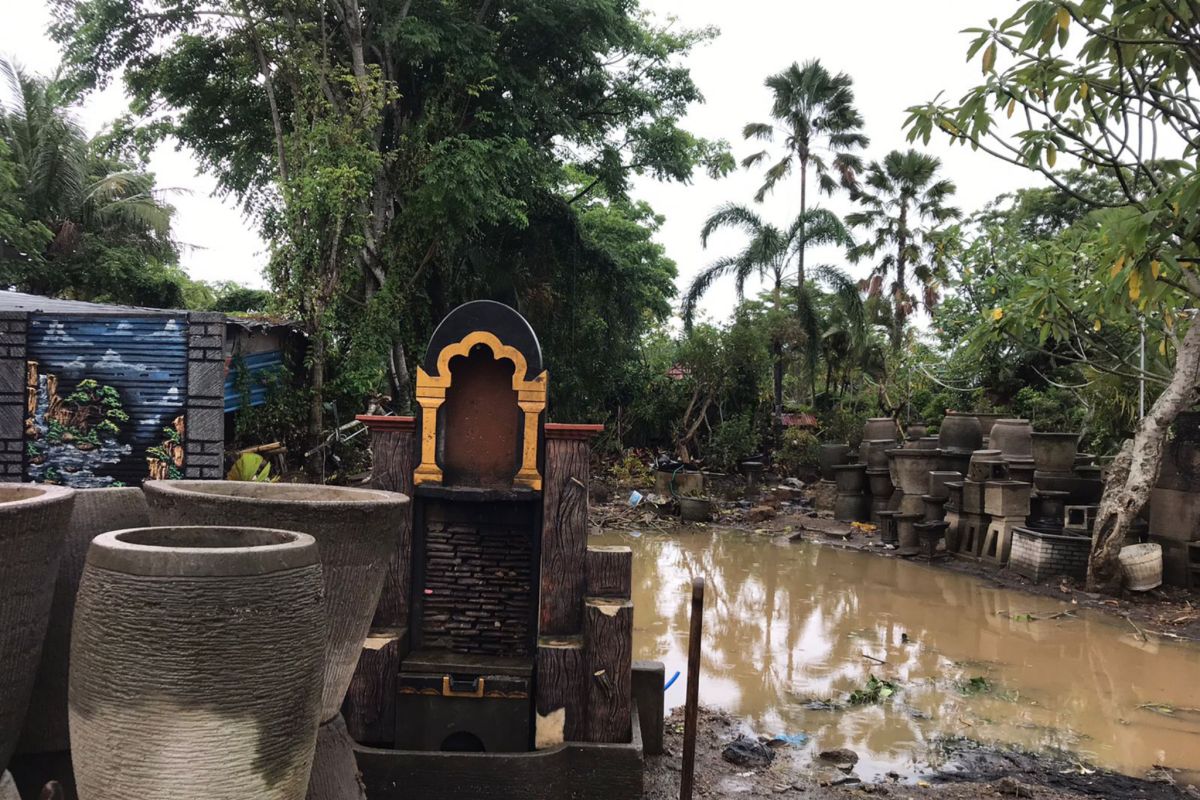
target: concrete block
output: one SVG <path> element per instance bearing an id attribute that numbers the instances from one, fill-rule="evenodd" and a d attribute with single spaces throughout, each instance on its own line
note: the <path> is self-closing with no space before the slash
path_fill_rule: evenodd
<path id="1" fill-rule="evenodd" d="M 225 372 L 223 363 L 203 361 L 190 361 L 188 367 L 188 396 L 223 396 Z"/>
<path id="2" fill-rule="evenodd" d="M 19 395 L 25 391 L 26 366 L 23 360 L 11 359 L 0 359 L 0 394 L 10 393 Z"/>
<path id="3" fill-rule="evenodd" d="M 224 441 L 224 414 L 220 409 L 191 407 L 187 410 L 186 431 L 188 441 L 200 440 L 205 441 Z"/>

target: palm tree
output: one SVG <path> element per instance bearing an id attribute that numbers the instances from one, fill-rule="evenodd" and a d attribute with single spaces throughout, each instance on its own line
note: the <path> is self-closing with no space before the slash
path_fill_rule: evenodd
<path id="1" fill-rule="evenodd" d="M 771 115 L 775 123 L 752 123 L 744 126 L 744 138 L 771 141 L 778 134 L 782 137 L 785 151 L 781 159 L 768 169 L 754 200 L 760 203 L 778 182 L 796 170 L 800 179 L 800 220 L 804 220 L 808 210 L 807 188 L 810 167 L 815 171 L 819 190 L 831 195 L 839 184 L 853 193 L 862 162 L 852 151 L 866 147 L 870 141 L 861 131 L 863 119 L 855 107 L 851 79 L 845 72 L 832 76 L 818 60 L 811 60 L 801 66 L 797 63 L 766 79 L 765 84 L 774 93 Z M 798 253 L 797 285 L 802 286 L 806 281 L 805 252 L 802 246 Z M 745 158 L 742 163 L 745 168 L 752 166 L 769 157 L 768 152 L 764 149 Z"/>
<path id="2" fill-rule="evenodd" d="M 824 209 L 813 209 L 797 217 L 787 229 L 781 229 L 765 221 L 750 208 L 735 203 L 720 206 L 706 221 L 701 232 L 702 245 L 707 247 L 711 235 L 721 228 L 733 228 L 745 232 L 748 237 L 744 248 L 735 255 L 719 259 L 697 275 L 684 295 L 682 313 L 685 325 L 691 325 L 698 302 L 717 279 L 733 275 L 739 301 L 744 297 L 745 284 L 751 278 L 770 279 L 773 304 L 776 310 L 784 309 L 783 285 L 792 262 L 810 245 L 833 244 L 850 247 L 853 241 L 839 217 Z M 774 370 L 774 410 L 777 421 L 782 413 L 784 358 L 782 333 L 777 330 L 772 332 L 772 350 Z M 822 281 L 839 284 L 849 279 L 832 267 L 821 267 L 818 276 Z M 798 308 L 803 309 L 811 305 L 807 300 L 809 287 L 801 285 Z M 802 326 L 807 330 L 816 326 L 806 324 L 802 313 Z"/>
<path id="3" fill-rule="evenodd" d="M 892 303 L 891 343 L 894 351 L 900 350 L 906 320 L 919 305 L 928 310 L 938 303 L 940 274 L 932 259 L 923 259 L 939 225 L 961 216 L 960 211 L 947 203 L 957 189 L 951 180 L 937 178 L 941 160 L 912 149 L 888 153 L 881 162 L 872 162 L 865 174 L 864 187 L 857 198 L 864 210 L 846 216 L 850 227 L 868 229 L 868 237 L 860 244 L 850 249 L 850 259 L 856 263 L 864 258 L 879 258 L 865 287 L 871 297 L 883 296 L 887 280 L 886 294 Z M 921 286 L 921 298 L 915 297 L 908 289 L 910 270 Z"/>

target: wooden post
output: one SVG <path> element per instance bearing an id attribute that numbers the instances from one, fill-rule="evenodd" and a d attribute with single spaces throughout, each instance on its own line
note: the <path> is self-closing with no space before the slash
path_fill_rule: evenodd
<path id="1" fill-rule="evenodd" d="M 665 681 L 665 665 L 658 661 L 635 661 L 633 665 L 632 680 L 632 691 L 637 710 L 645 755 L 662 755 L 664 747 Z"/>
<path id="2" fill-rule="evenodd" d="M 628 599 L 588 598 L 584 604 L 584 637 L 588 668 L 588 705 L 586 735 L 589 742 L 629 742 L 631 737 L 633 605 Z"/>
<path id="3" fill-rule="evenodd" d="M 405 646 L 405 632 L 400 629 L 371 630 L 364 643 L 354 677 L 343 704 L 342 713 L 351 736 L 357 743 L 380 747 L 390 747 L 394 742 L 395 731 L 397 675 Z"/>
<path id="4" fill-rule="evenodd" d="M 372 488 L 413 496 L 413 475 L 416 464 L 415 422 L 411 417 L 358 416 L 370 430 L 373 461 L 371 479 Z M 411 591 L 412 525 L 413 504 L 409 503 L 397 539 L 397 546 L 390 561 L 380 599 L 372 624 L 374 628 L 395 628 L 407 626 Z"/>
<path id="5" fill-rule="evenodd" d="M 693 580 L 690 624 L 688 669 L 685 706 L 685 721 L 680 796 L 681 800 L 692 800 L 695 762 L 695 751 L 698 721 L 698 696 L 701 661 L 703 605 L 705 582 L 701 576 Z"/>
<path id="6" fill-rule="evenodd" d="M 581 637 L 547 638 L 539 639 L 536 658 L 537 681 L 536 698 L 536 721 L 535 744 L 538 750 L 560 745 L 565 741 L 585 741 L 586 730 L 587 676 L 587 662 Z"/>
<path id="7" fill-rule="evenodd" d="M 591 597 L 630 599 L 632 578 L 632 550 L 625 546 L 589 546 L 586 553 L 586 596 Z"/>
<path id="8" fill-rule="evenodd" d="M 599 426 L 554 426 L 547 424 L 545 428 L 546 440 L 543 499 L 543 524 L 541 550 L 539 632 L 544 636 L 567 636 L 579 634 L 582 628 L 581 600 L 585 591 L 586 555 L 588 530 L 587 509 L 590 451 L 588 440 Z"/>

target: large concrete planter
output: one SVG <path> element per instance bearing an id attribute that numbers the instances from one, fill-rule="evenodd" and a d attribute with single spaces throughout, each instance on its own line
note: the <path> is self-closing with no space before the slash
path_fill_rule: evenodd
<path id="1" fill-rule="evenodd" d="M 959 412 L 949 412 L 943 420 L 939 428 L 939 449 L 957 452 L 969 452 L 979 449 L 982 445 L 983 432 L 979 420 L 976 416 Z"/>
<path id="2" fill-rule="evenodd" d="M 863 440 L 887 440 L 895 443 L 898 439 L 898 432 L 895 420 L 890 417 L 885 417 L 881 418 L 869 418 L 864 425 Z"/>
<path id="3" fill-rule="evenodd" d="M 989 448 L 1000 451 L 1006 460 L 1015 458 L 1020 459 L 1032 457 L 1032 427 L 1028 420 L 1020 419 L 999 419 L 993 427 L 989 439 Z"/>
<path id="4" fill-rule="evenodd" d="M 0 773 L 5 770 L 15 749 L 29 702 L 51 609 L 62 546 L 75 495 L 72 489 L 40 484 L 0 484 Z"/>
<path id="5" fill-rule="evenodd" d="M 834 478 L 839 494 L 862 494 L 866 487 L 866 466 L 862 464 L 843 464 L 833 468 Z"/>
<path id="6" fill-rule="evenodd" d="M 887 468 L 888 464 L 887 451 L 896 447 L 895 440 L 878 439 L 876 440 L 864 440 L 860 449 L 860 460 L 870 468 L 877 469 Z"/>
<path id="7" fill-rule="evenodd" d="M 926 493 L 929 483 L 929 473 L 938 469 L 939 460 L 937 451 L 922 449 L 899 449 L 889 451 L 888 455 L 893 465 L 892 476 L 896 487 L 906 495 L 921 495 Z"/>
<path id="8" fill-rule="evenodd" d="M 324 577 L 328 638 L 325 644 L 326 667 L 322 706 L 322 723 L 337 715 L 366 637 L 409 498 L 399 493 L 314 485 L 217 481 L 152 481 L 144 486 L 153 525 L 242 525 L 252 527 L 275 527 L 307 533 L 316 538 Z"/>
<path id="9" fill-rule="evenodd" d="M 85 800 L 127 800 L 137 798 L 300 800 L 306 793 L 319 723 L 325 637 L 321 569 L 315 540 L 304 533 L 244 527 L 170 527 L 133 529 L 102 534 L 92 542 L 77 596 L 71 653 L 69 709 L 73 760 L 79 796 Z"/>
<path id="10" fill-rule="evenodd" d="M 986 439 L 990 437 L 995 425 L 1004 415 L 999 413 L 983 412 L 971 412 L 979 421 L 981 428 L 981 434 Z"/>
<path id="11" fill-rule="evenodd" d="M 820 444 L 819 453 L 819 462 L 822 479 L 831 481 L 835 479 L 834 467 L 844 465 L 850 462 L 851 447 L 847 444 L 841 443 Z"/>
<path id="12" fill-rule="evenodd" d="M 1033 432 L 1031 436 L 1033 457 L 1037 471 L 1068 475 L 1073 472 L 1074 460 L 1080 437 L 1079 433 L 1053 432 Z"/>
<path id="13" fill-rule="evenodd" d="M 70 749 L 67 704 L 69 653 L 76 594 L 90 543 L 99 534 L 111 531 L 149 526 L 149 515 L 143 494 L 140 488 L 77 489 L 60 560 L 50 617 L 30 704 L 38 713 L 28 715 L 18 745 L 18 753 L 62 752 Z"/>

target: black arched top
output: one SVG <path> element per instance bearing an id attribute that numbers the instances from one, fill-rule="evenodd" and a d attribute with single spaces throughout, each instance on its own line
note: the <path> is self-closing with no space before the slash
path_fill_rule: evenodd
<path id="1" fill-rule="evenodd" d="M 422 367 L 430 375 L 438 375 L 438 358 L 443 349 L 461 341 L 473 331 L 486 331 L 492 333 L 503 344 L 516 349 L 525 357 L 528 372 L 525 376 L 517 376 L 527 380 L 534 380 L 543 370 L 541 348 L 535 333 L 527 320 L 511 307 L 495 301 L 480 300 L 466 303 L 452 310 L 440 323 L 429 340 Z"/>

